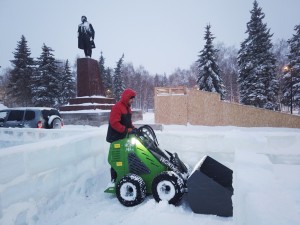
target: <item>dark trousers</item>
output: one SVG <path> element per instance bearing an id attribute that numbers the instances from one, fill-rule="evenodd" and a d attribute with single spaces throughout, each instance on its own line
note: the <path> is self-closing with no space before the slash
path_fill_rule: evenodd
<path id="1" fill-rule="evenodd" d="M 111 167 L 110 171 L 111 173 L 111 181 L 114 182 L 116 180 L 117 176 L 117 174 L 115 170 Z"/>
<path id="2" fill-rule="evenodd" d="M 85 48 L 84 51 L 86 57 L 89 57 L 87 56 L 91 57 L 92 53 L 92 49 L 88 48 Z"/>

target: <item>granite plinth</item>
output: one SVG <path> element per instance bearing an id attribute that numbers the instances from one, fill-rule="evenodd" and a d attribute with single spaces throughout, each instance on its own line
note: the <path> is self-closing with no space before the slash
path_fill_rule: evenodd
<path id="1" fill-rule="evenodd" d="M 70 105 L 65 105 L 61 107 L 60 106 L 60 111 L 68 111 L 87 110 L 96 109 L 107 110 L 111 110 L 112 106 L 116 103 L 115 99 L 111 98 L 99 97 L 82 97 L 80 98 L 74 98 L 69 100 Z"/>
<path id="2" fill-rule="evenodd" d="M 100 70 L 97 61 L 93 59 L 89 58 L 80 58 L 78 59 L 77 60 L 77 97 L 88 96 L 98 96 L 100 95 L 105 96 L 105 92 L 102 81 L 102 74 L 100 74 Z"/>
<path id="3" fill-rule="evenodd" d="M 72 104 L 81 104 L 90 103 L 95 104 L 93 103 L 104 104 L 114 104 L 116 103 L 115 99 L 111 98 L 101 97 L 82 97 L 80 98 L 74 98 L 69 100 L 69 103 Z"/>
<path id="4" fill-rule="evenodd" d="M 92 110 L 91 110 L 87 112 L 79 112 L 81 111 L 73 112 L 75 111 L 71 112 L 65 111 L 60 113 L 63 119 L 65 125 L 83 125 L 96 126 L 100 126 L 106 124 L 108 124 L 109 119 L 110 111 Z M 133 110 L 132 113 L 132 120 L 133 122 L 141 120 L 143 120 L 143 114 L 142 110 Z"/>
<path id="5" fill-rule="evenodd" d="M 110 111 L 113 106 L 116 102 L 115 99 L 105 97 L 105 91 L 103 85 L 99 67 L 97 61 L 93 59 L 89 58 L 81 58 L 77 60 L 77 97 L 69 100 L 69 104 L 60 107 L 60 111 L 66 125 L 83 125 L 100 126 L 101 124 L 108 123 Z"/>

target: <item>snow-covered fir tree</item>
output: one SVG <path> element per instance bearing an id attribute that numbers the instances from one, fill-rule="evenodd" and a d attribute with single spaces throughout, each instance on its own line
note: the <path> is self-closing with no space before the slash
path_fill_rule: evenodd
<path id="1" fill-rule="evenodd" d="M 214 48 L 213 41 L 214 37 L 210 30 L 211 26 L 207 24 L 204 39 L 206 42 L 204 48 L 200 52 L 199 58 L 196 62 L 198 63 L 198 70 L 197 83 L 200 90 L 219 93 L 221 95 L 221 99 L 225 99 L 225 88 L 220 74 L 221 72 L 216 62 L 216 54 L 218 50 Z"/>
<path id="2" fill-rule="evenodd" d="M 105 70 L 105 74 L 106 82 L 105 80 L 106 90 L 107 90 L 106 93 L 107 97 L 113 97 L 113 78 L 112 73 L 113 75 L 113 69 L 112 69 L 109 67 L 108 66 Z"/>
<path id="3" fill-rule="evenodd" d="M 59 95 L 59 103 L 60 105 L 65 104 L 67 104 L 70 98 L 72 98 L 76 96 L 75 89 L 75 78 L 71 71 L 70 67 L 69 62 L 67 59 L 66 62 L 65 62 L 59 77 L 60 82 L 59 83 L 60 86 L 59 87 L 60 90 Z"/>
<path id="4" fill-rule="evenodd" d="M 125 86 L 123 81 L 122 72 L 122 66 L 124 57 L 124 53 L 117 63 L 117 65 L 114 71 L 113 82 L 113 93 L 116 100 L 119 101 L 121 97 L 122 92 L 125 90 Z"/>
<path id="5" fill-rule="evenodd" d="M 14 102 L 14 106 L 32 106 L 32 96 L 31 83 L 33 78 L 34 70 L 34 58 L 30 57 L 31 53 L 29 48 L 28 48 L 26 39 L 22 34 L 21 39 L 18 43 L 14 53 L 14 59 L 10 62 L 14 65 L 9 75 L 9 80 L 7 88 L 7 92 L 8 98 Z"/>
<path id="6" fill-rule="evenodd" d="M 34 85 L 33 89 L 34 97 L 34 106 L 53 107 L 59 105 L 59 97 L 61 89 L 60 88 L 60 72 L 56 60 L 55 60 L 52 48 L 48 47 L 44 43 L 42 47 L 42 52 L 40 56 L 37 60 L 37 65 L 38 65 L 34 80 Z"/>
<path id="7" fill-rule="evenodd" d="M 107 86 L 107 77 L 105 67 L 105 60 L 103 56 L 102 51 L 101 52 L 101 53 L 98 64 L 99 65 L 100 77 L 100 82 L 102 82 L 104 90 L 105 94 L 106 93 L 108 89 Z"/>
<path id="8" fill-rule="evenodd" d="M 256 107 L 264 108 L 273 110 L 278 108 L 277 98 L 278 94 L 278 82 L 275 71 L 276 69 L 276 61 L 272 51 L 272 47 L 270 29 L 267 29 L 267 24 L 263 23 L 263 20 L 265 16 L 258 4 L 256 0 L 253 2 L 253 8 L 251 11 L 251 18 L 247 25 L 246 33 L 248 33 L 248 37 L 242 42 L 241 47 L 238 53 L 238 59 L 239 73 L 238 80 L 240 88 L 240 103 L 248 105 L 252 105 Z"/>
<path id="9" fill-rule="evenodd" d="M 100 79 L 103 85 L 104 91 L 107 97 L 112 97 L 112 82 L 113 84 L 112 77 L 112 72 L 110 68 L 109 67 L 105 68 L 105 58 L 103 56 L 102 51 L 99 60 L 99 68 L 101 76 L 101 79 Z"/>
<path id="10" fill-rule="evenodd" d="M 99 63 L 98 61 L 100 73 L 103 77 L 102 73 L 103 75 L 105 70 L 105 66 L 104 63 L 105 65 L 105 60 L 103 56 L 102 52 L 101 50 L 99 61 Z"/>
<path id="11" fill-rule="evenodd" d="M 288 54 L 288 58 L 289 62 L 287 66 L 285 68 L 283 80 L 283 96 L 282 103 L 286 105 L 290 106 L 291 111 L 292 113 L 293 108 L 296 107 L 300 107 L 300 25 L 296 25 L 294 29 L 295 33 L 292 38 L 288 40 L 288 43 L 290 47 L 290 53 Z"/>

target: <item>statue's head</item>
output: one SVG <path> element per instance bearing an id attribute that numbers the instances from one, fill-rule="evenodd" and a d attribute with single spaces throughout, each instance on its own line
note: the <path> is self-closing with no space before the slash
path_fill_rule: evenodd
<path id="1" fill-rule="evenodd" d="M 86 22 L 87 21 L 87 17 L 86 16 L 82 16 L 81 19 L 82 22 Z"/>

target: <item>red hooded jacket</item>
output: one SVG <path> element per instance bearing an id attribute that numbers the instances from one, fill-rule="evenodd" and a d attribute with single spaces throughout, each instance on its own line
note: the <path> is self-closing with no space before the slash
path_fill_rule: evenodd
<path id="1" fill-rule="evenodd" d="M 131 98 L 136 96 L 136 92 L 131 89 L 127 89 L 122 93 L 121 97 L 120 101 L 119 101 L 113 106 L 110 114 L 109 123 L 106 140 L 111 143 L 115 141 L 123 138 L 126 136 L 128 127 L 129 128 L 134 128 L 131 118 L 132 114 L 131 107 L 128 103 L 130 99 Z"/>

